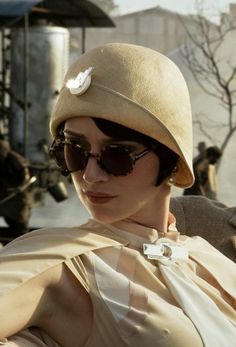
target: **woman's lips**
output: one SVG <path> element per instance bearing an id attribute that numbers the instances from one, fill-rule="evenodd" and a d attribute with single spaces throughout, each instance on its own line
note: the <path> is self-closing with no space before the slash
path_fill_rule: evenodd
<path id="1" fill-rule="evenodd" d="M 89 201 L 94 204 L 103 204 L 108 202 L 115 198 L 117 196 L 113 196 L 105 193 L 99 192 L 94 192 L 86 191 L 88 192 L 84 192 L 84 193 Z"/>

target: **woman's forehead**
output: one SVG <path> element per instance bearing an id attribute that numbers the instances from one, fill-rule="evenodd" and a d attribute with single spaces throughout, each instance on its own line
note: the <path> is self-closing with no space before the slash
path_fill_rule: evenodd
<path id="1" fill-rule="evenodd" d="M 70 119 L 65 122 L 64 134 L 67 137 L 77 138 L 79 141 L 92 143 L 94 141 L 107 145 L 114 142 L 124 143 L 131 146 L 149 146 L 149 143 L 142 140 L 144 135 L 136 132 L 131 129 L 122 126 L 116 123 L 99 118 L 85 117 L 78 117 L 76 118 Z"/>
<path id="2" fill-rule="evenodd" d="M 151 145 L 155 140 L 141 133 L 120 124 L 104 119 L 96 117 L 75 117 L 77 118 L 72 118 L 66 121 L 66 125 L 65 129 L 68 129 L 74 131 L 79 131 L 80 134 L 85 130 L 93 129 L 94 127 L 98 129 L 103 134 L 109 138 L 115 139 L 121 141 L 130 141 L 139 143 L 145 145 Z"/>
<path id="3" fill-rule="evenodd" d="M 74 136 L 78 136 L 89 139 L 94 139 L 92 138 L 105 140 L 110 139 L 110 137 L 106 135 L 97 127 L 95 123 L 91 117 L 76 117 L 74 118 L 68 119 L 65 123 L 64 132 L 65 134 Z"/>

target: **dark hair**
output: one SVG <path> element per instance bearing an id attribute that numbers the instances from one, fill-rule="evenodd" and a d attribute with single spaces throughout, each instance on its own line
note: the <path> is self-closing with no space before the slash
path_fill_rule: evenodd
<path id="1" fill-rule="evenodd" d="M 154 146 L 154 152 L 158 157 L 160 161 L 160 170 L 156 184 L 157 186 L 161 184 L 171 173 L 176 165 L 177 161 L 179 157 L 177 154 L 161 143 L 139 132 L 113 122 L 99 118 L 93 118 L 96 125 L 104 134 L 115 139 L 120 140 L 129 140 L 137 142 L 142 144 L 147 147 Z"/>
<path id="2" fill-rule="evenodd" d="M 65 122 L 61 122 L 63 123 L 60 123 L 56 130 L 56 138 L 64 138 L 64 134 Z"/>
<path id="3" fill-rule="evenodd" d="M 217 159 L 221 157 L 222 155 L 222 151 L 216 146 L 211 146 L 213 147 L 209 147 L 206 149 L 206 153 L 207 157 L 212 156 L 216 157 Z"/>

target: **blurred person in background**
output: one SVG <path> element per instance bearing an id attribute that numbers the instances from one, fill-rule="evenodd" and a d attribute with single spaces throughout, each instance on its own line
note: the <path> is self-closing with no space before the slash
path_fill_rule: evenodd
<path id="1" fill-rule="evenodd" d="M 200 141 L 197 146 L 198 153 L 199 154 L 195 156 L 193 160 L 193 166 L 200 158 L 203 159 L 204 159 L 206 155 L 206 149 L 207 147 L 205 142 L 204 141 Z"/>
<path id="2" fill-rule="evenodd" d="M 29 194 L 25 186 L 30 178 L 28 166 L 26 159 L 18 153 L 12 150 L 8 140 L 4 139 L 3 135 L 0 135 L 0 216 L 3 217 L 9 228 L 7 231 L 0 230 L 0 239 L 5 237 L 14 238 L 24 234 L 28 231 L 28 227 L 31 207 L 30 208 Z"/>
<path id="3" fill-rule="evenodd" d="M 193 167 L 195 178 L 194 184 L 190 187 L 184 190 L 184 195 L 202 195 L 207 197 L 210 199 L 217 200 L 217 189 L 216 168 L 216 164 L 221 159 L 222 153 L 220 149 L 216 146 L 213 146 L 206 148 L 205 153 L 204 152 L 196 158 L 193 162 Z"/>

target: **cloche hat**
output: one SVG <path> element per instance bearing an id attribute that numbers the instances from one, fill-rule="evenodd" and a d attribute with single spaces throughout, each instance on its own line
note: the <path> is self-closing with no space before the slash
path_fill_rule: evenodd
<path id="1" fill-rule="evenodd" d="M 67 119 L 80 116 L 97 117 L 112 121 L 140 132 L 162 143 L 179 155 L 175 177 L 175 185 L 184 188 L 192 185 L 194 180 L 192 169 L 192 129 L 191 108 L 188 90 L 184 78 L 175 64 L 167 57 L 151 49 L 136 45 L 121 43 L 111 43 L 93 49 L 80 56 L 78 60 L 70 67 L 65 77 L 63 85 L 52 113 L 50 128 L 52 135 L 56 136 L 58 126 Z"/>

